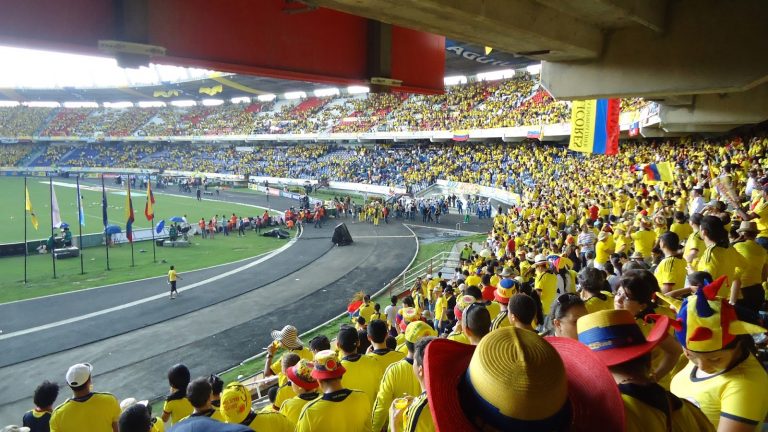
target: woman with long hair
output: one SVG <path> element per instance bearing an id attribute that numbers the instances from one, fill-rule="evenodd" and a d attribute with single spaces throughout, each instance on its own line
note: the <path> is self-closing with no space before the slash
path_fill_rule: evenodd
<path id="1" fill-rule="evenodd" d="M 701 218 L 700 233 L 706 247 L 698 263 L 696 270 L 709 272 L 715 279 L 726 275 L 726 280 L 721 294 L 733 304 L 738 300 L 741 283 L 740 273 L 749 266 L 746 260 L 739 252 L 730 245 L 728 234 L 721 219 L 714 216 L 705 216 Z"/>
<path id="2" fill-rule="evenodd" d="M 646 337 L 652 328 L 651 324 L 645 321 L 647 316 L 657 314 L 664 315 L 674 319 L 675 315 L 669 308 L 654 304 L 654 294 L 659 291 L 657 280 L 649 270 L 628 270 L 623 274 L 620 286 L 614 298 L 614 308 L 628 310 L 634 317 Z M 683 351 L 672 337 L 665 337 L 652 352 L 652 370 L 654 379 L 668 390 L 671 378 L 670 373 L 678 362 Z"/>

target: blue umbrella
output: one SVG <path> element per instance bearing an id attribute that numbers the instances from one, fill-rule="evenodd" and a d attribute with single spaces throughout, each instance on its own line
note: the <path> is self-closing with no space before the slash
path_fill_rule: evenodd
<path id="1" fill-rule="evenodd" d="M 156 229 L 156 233 L 158 234 L 162 233 L 164 228 L 165 222 L 166 221 L 162 220 L 157 224 Z"/>
<path id="2" fill-rule="evenodd" d="M 121 229 L 120 226 L 116 225 L 108 225 L 105 230 L 106 234 L 111 235 L 121 233 Z"/>
<path id="3" fill-rule="evenodd" d="M 176 216 L 174 216 L 170 218 L 170 221 L 180 223 L 184 221 L 182 217 Z"/>

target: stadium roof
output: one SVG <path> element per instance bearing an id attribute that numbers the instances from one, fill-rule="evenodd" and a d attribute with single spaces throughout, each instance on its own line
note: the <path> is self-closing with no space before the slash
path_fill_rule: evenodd
<path id="1" fill-rule="evenodd" d="M 9 86 L 9 77 L 0 77 L 0 100 L 20 101 L 93 102 L 101 103 L 123 101 L 137 102 L 142 101 L 168 101 L 182 99 L 198 100 L 211 97 L 226 99 L 241 97 L 254 97 L 265 94 L 274 94 L 280 97 L 287 92 L 302 91 L 310 95 L 316 90 L 327 89 L 329 85 L 302 81 L 293 81 L 239 74 L 224 74 L 198 69 L 177 70 L 163 71 L 153 65 L 148 70 L 144 67 L 141 71 L 133 70 L 123 73 L 114 68 L 107 72 L 121 75 L 112 81 L 123 85 L 104 87 L 94 86 L 89 78 L 99 74 L 90 70 L 88 76 L 76 78 L 75 83 L 87 83 L 77 86 L 68 86 L 60 81 L 52 81 L 50 88 L 16 87 Z M 509 54 L 490 48 L 448 40 L 446 44 L 446 55 L 445 76 L 473 76 L 480 73 L 505 69 L 519 69 L 539 62 L 523 57 Z M 135 82 L 147 82 L 154 78 L 163 83 L 152 85 L 129 85 Z M 41 70 L 43 74 L 50 65 L 32 63 L 32 68 Z M 55 54 L 55 56 L 66 56 L 66 54 Z M 131 75 L 127 79 L 122 75 Z"/>

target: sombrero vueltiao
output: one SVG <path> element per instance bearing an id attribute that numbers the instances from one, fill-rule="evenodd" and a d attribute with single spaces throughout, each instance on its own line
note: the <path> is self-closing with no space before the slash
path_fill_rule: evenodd
<path id="1" fill-rule="evenodd" d="M 565 430 L 574 431 L 592 431 L 596 425 L 623 425 L 623 406 L 615 382 L 606 369 L 594 368 L 589 360 L 564 363 L 556 349 L 542 338 L 533 332 L 512 327 L 507 327 L 493 331 L 485 336 L 477 347 L 443 339 L 434 340 L 427 347 L 425 355 L 425 384 L 436 432 L 505 431 L 537 432 Z M 613 402 L 605 406 L 606 400 Z"/>

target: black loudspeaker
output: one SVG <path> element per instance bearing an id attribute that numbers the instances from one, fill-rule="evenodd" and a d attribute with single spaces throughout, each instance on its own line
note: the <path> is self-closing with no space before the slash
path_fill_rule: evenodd
<path id="1" fill-rule="evenodd" d="M 344 223 L 340 223 L 335 227 L 334 232 L 332 239 L 333 243 L 339 246 L 345 246 L 354 243 L 348 229 Z"/>
<path id="2" fill-rule="evenodd" d="M 272 237 L 282 239 L 286 239 L 290 238 L 290 233 L 287 231 L 280 229 L 273 229 L 273 230 L 263 233 L 262 235 L 266 237 Z"/>

